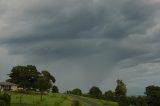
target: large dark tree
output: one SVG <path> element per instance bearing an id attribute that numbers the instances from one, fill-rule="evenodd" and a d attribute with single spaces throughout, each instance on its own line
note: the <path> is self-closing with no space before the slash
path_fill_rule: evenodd
<path id="1" fill-rule="evenodd" d="M 35 88 L 35 82 L 37 81 L 37 77 L 38 78 L 40 73 L 38 72 L 35 66 L 31 65 L 26 65 L 28 66 L 19 66 L 13 67 L 10 74 L 8 74 L 10 78 L 10 79 L 7 80 L 7 82 L 9 82 L 17 84 L 21 87 L 26 88 Z"/>
<path id="2" fill-rule="evenodd" d="M 47 71 L 42 71 L 41 73 L 37 71 L 36 67 L 31 65 L 26 65 L 28 66 L 19 66 L 13 67 L 10 74 L 8 74 L 10 78 L 6 81 L 14 83 L 25 89 L 33 89 L 37 90 L 36 89 L 40 91 L 41 93 L 41 99 L 42 101 L 43 92 L 49 90 L 50 90 L 50 89 L 55 81 L 56 81 L 53 75 L 52 75 Z"/>
<path id="3" fill-rule="evenodd" d="M 58 87 L 54 85 L 52 88 L 52 93 L 59 93 L 59 91 Z"/>
<path id="4" fill-rule="evenodd" d="M 93 86 L 89 91 L 89 96 L 90 96 L 94 98 L 101 98 L 102 96 L 102 91 L 100 90 L 101 89 L 95 86 Z"/>
<path id="5" fill-rule="evenodd" d="M 72 90 L 72 94 L 77 95 L 82 95 L 82 91 L 78 88 Z"/>
<path id="6" fill-rule="evenodd" d="M 147 96 L 147 100 L 148 106 L 160 106 L 160 87 L 156 86 L 150 86 L 146 87 L 146 92 L 145 92 Z"/>

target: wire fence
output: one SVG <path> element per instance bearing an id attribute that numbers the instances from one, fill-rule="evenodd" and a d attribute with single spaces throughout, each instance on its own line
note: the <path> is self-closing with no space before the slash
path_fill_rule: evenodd
<path id="1" fill-rule="evenodd" d="M 11 106 L 58 106 L 54 104 L 27 104 L 21 103 L 23 104 L 16 103 L 12 103 Z"/>

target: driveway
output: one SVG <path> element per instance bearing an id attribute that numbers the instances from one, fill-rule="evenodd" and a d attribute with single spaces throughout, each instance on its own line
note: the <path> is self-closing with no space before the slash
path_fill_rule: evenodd
<path id="1" fill-rule="evenodd" d="M 72 97 L 78 100 L 88 104 L 91 106 L 101 106 L 88 100 L 84 98 L 78 96 L 72 95 L 71 94 Z"/>

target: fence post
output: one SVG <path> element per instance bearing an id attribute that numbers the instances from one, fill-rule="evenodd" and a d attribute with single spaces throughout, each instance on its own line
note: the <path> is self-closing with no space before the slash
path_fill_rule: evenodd
<path id="1" fill-rule="evenodd" d="M 24 95 L 20 95 L 20 104 L 22 104 L 22 96 Z"/>

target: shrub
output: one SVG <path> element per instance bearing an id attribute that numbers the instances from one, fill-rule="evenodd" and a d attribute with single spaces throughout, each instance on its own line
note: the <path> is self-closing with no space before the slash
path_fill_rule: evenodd
<path id="1" fill-rule="evenodd" d="M 56 106 L 60 106 L 60 104 L 57 100 L 54 104 Z"/>
<path id="2" fill-rule="evenodd" d="M 19 93 L 21 93 L 28 94 L 27 90 L 23 89 L 19 89 L 14 92 Z"/>
<path id="3" fill-rule="evenodd" d="M 73 101 L 72 105 L 70 106 L 80 106 L 79 101 Z"/>
<path id="4" fill-rule="evenodd" d="M 0 100 L 0 106 L 6 106 L 5 102 L 2 100 Z"/>
<path id="5" fill-rule="evenodd" d="M 13 92 L 19 93 L 28 94 L 38 94 L 36 92 L 30 89 L 19 89 Z"/>
<path id="6" fill-rule="evenodd" d="M 117 98 L 117 102 L 119 103 L 119 106 L 129 106 L 128 100 L 126 96 L 120 96 Z"/>
<path id="7" fill-rule="evenodd" d="M 0 98 L 0 106 L 10 106 L 10 103 L 11 99 L 9 94 L 5 93 L 1 95 Z"/>
<path id="8" fill-rule="evenodd" d="M 147 96 L 147 102 L 148 106 L 160 106 L 160 87 L 158 86 L 150 86 L 146 87 L 146 92 L 145 92 Z"/>

